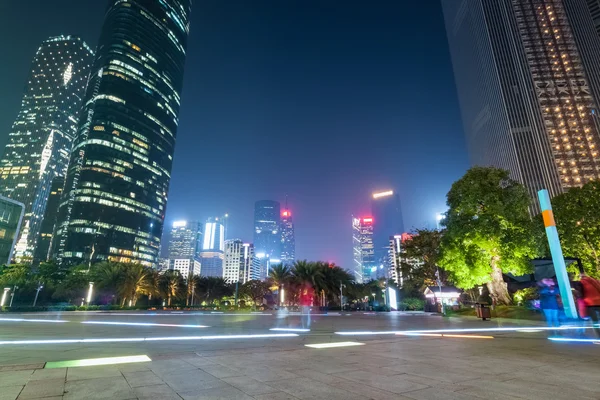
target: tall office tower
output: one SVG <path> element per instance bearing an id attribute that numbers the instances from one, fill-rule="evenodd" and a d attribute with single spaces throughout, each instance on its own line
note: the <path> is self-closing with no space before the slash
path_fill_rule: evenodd
<path id="1" fill-rule="evenodd" d="M 199 259 L 201 266 L 200 274 L 203 276 L 218 277 L 223 277 L 223 268 L 225 244 L 224 242 L 225 228 L 222 222 L 219 218 L 209 218 L 204 227 L 203 242 L 202 249 L 199 254 Z"/>
<path id="2" fill-rule="evenodd" d="M 60 209 L 57 226 L 57 247 L 59 259 L 69 264 L 102 260 L 138 263 L 155 266 L 158 259 L 177 129 L 191 4 L 191 0 L 111 0 L 106 12 L 95 61 L 87 91 L 65 183 L 65 192 Z"/>
<path id="3" fill-rule="evenodd" d="M 377 268 L 374 250 L 373 233 L 373 227 L 374 223 L 372 217 L 360 218 L 353 217 L 352 221 L 353 231 L 353 248 L 354 272 L 355 280 L 359 283 L 363 283 L 371 280 Z"/>
<path id="4" fill-rule="evenodd" d="M 47 261 L 50 257 L 49 251 L 51 247 L 58 209 L 63 192 L 64 180 L 64 176 L 59 176 L 52 180 L 50 192 L 48 198 L 45 212 L 40 227 L 40 232 L 34 255 L 34 264 L 37 264 L 42 261 Z"/>
<path id="5" fill-rule="evenodd" d="M 180 221 L 173 222 L 171 233 L 169 238 L 168 255 L 169 259 L 184 258 L 194 258 L 201 248 L 201 236 L 202 238 L 201 226 L 198 222 Z"/>
<path id="6" fill-rule="evenodd" d="M 295 241 L 294 226 L 291 211 L 286 207 L 281 214 L 281 225 L 280 229 L 281 233 L 281 262 L 285 264 L 290 265 L 294 263 L 296 259 L 295 252 Z"/>
<path id="7" fill-rule="evenodd" d="M 260 259 L 255 256 L 254 245 L 250 243 L 243 243 L 243 270 L 241 274 L 242 276 L 242 283 L 245 283 L 250 280 L 256 280 L 260 279 L 261 273 L 260 269 L 261 267 Z"/>
<path id="8" fill-rule="evenodd" d="M 255 202 L 254 221 L 254 238 L 255 256 L 261 260 L 261 279 L 265 279 L 269 273 L 270 265 L 281 262 L 280 203 L 276 201 L 265 200 Z"/>
<path id="9" fill-rule="evenodd" d="M 246 247 L 242 240 L 238 239 L 225 240 L 224 262 L 223 271 L 223 277 L 228 283 L 243 282 L 243 278 L 245 266 L 245 255 Z"/>
<path id="10" fill-rule="evenodd" d="M 0 197 L 0 264 L 9 265 L 13 257 L 13 253 L 16 246 L 17 239 L 24 216 L 25 205 L 17 201 L 1 196 Z"/>
<path id="11" fill-rule="evenodd" d="M 44 41 L 39 48 L 33 60 L 20 110 L 9 134 L 9 139 L 0 163 L 0 194 L 25 204 L 25 214 L 19 235 L 20 249 L 14 254 L 16 258 L 33 257 L 35 250 L 53 179 L 60 176 L 64 179 L 84 93 L 93 59 L 93 53 L 86 43 L 76 36 L 57 36 Z"/>
<path id="12" fill-rule="evenodd" d="M 600 0 L 587 0 L 587 3 L 590 14 L 592 18 L 595 29 L 599 36 L 600 36 Z"/>
<path id="13" fill-rule="evenodd" d="M 539 189 L 546 188 L 554 196 L 564 190 L 600 178 L 598 99 L 600 92 L 600 42 L 585 0 L 444 0 L 442 2 L 462 117 L 472 165 L 490 165 L 510 170 L 512 178 L 525 184 L 534 200 Z M 537 202 L 533 202 L 533 211 L 537 210 Z"/>
<path id="14" fill-rule="evenodd" d="M 388 272 L 391 267 L 389 256 L 389 237 L 404 231 L 403 220 L 399 195 L 392 190 L 377 192 L 372 194 L 372 216 L 374 220 L 373 227 L 373 238 L 375 261 L 377 265 L 376 278 L 388 277 Z"/>

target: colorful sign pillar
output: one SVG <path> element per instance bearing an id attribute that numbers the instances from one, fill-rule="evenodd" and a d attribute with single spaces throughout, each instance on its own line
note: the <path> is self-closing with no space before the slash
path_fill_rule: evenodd
<path id="1" fill-rule="evenodd" d="M 542 212 L 543 219 L 550 249 L 551 254 L 565 314 L 568 318 L 577 319 L 578 317 L 577 311 L 572 294 L 568 275 L 560 242 L 554 218 L 549 193 L 545 188 L 537 192 Z"/>

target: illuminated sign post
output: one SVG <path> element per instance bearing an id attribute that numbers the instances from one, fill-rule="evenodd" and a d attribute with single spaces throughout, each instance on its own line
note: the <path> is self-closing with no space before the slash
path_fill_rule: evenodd
<path id="1" fill-rule="evenodd" d="M 397 301 L 396 290 L 391 287 L 387 287 L 387 303 L 390 307 L 391 312 L 392 311 L 396 311 L 398 310 L 397 305 Z"/>
<path id="2" fill-rule="evenodd" d="M 554 218 L 549 195 L 546 189 L 538 190 L 538 196 L 542 212 L 543 219 L 553 262 L 564 309 L 565 313 L 568 318 L 574 319 L 578 318 L 577 310 L 572 295 L 571 288 L 562 250 Z"/>

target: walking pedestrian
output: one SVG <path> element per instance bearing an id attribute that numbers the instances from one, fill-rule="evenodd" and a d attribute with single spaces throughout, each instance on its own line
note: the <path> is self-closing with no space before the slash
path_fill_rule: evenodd
<path id="1" fill-rule="evenodd" d="M 548 327 L 557 328 L 560 326 L 558 316 L 559 312 L 558 293 L 554 280 L 545 277 L 540 283 L 539 293 L 540 297 L 540 307 L 544 314 Z M 554 331 L 554 335 L 558 332 Z"/>
<path id="2" fill-rule="evenodd" d="M 587 314 L 592 321 L 595 333 L 600 337 L 599 315 L 600 313 L 600 282 L 597 280 L 588 276 L 583 271 L 580 275 L 580 281 L 583 288 L 583 301 L 585 304 Z"/>

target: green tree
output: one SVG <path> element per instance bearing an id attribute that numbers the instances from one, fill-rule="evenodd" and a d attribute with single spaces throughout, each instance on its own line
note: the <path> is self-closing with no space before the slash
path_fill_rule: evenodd
<path id="1" fill-rule="evenodd" d="M 243 284 L 240 289 L 240 295 L 244 297 L 250 298 L 256 306 L 262 305 L 264 297 L 272 293 L 271 291 L 270 284 L 266 282 L 258 280 L 250 280 Z"/>
<path id="2" fill-rule="evenodd" d="M 79 265 L 68 269 L 63 280 L 57 285 L 56 289 L 52 295 L 52 298 L 56 300 L 62 300 L 67 301 L 70 303 L 76 303 L 84 297 L 90 281 L 90 276 L 87 272 L 87 265 Z"/>
<path id="3" fill-rule="evenodd" d="M 88 281 L 93 281 L 95 286 L 99 289 L 114 295 L 122 306 L 124 305 L 127 297 L 130 293 L 124 284 L 126 273 L 126 266 L 120 263 L 105 261 L 92 265 L 88 274 L 81 265 L 79 273 L 88 275 Z"/>
<path id="4" fill-rule="evenodd" d="M 223 278 L 217 277 L 200 277 L 196 282 L 195 295 L 202 302 L 210 304 L 215 302 L 215 300 L 219 300 L 226 296 L 230 296 L 233 292 L 231 287 Z"/>
<path id="5" fill-rule="evenodd" d="M 353 282 L 353 276 L 342 268 L 333 264 L 322 264 L 321 267 L 323 276 L 321 289 L 327 294 L 328 299 L 339 299 L 340 306 L 342 305 L 342 301 L 340 289 L 342 285 L 347 287 L 351 283 Z"/>
<path id="6" fill-rule="evenodd" d="M 418 291 L 421 297 L 425 286 L 436 285 L 436 272 L 440 270 L 440 279 L 445 284 L 447 280 L 446 272 L 442 269 L 437 268 L 441 253 L 441 242 L 443 234 L 440 230 L 417 229 L 413 232 L 410 237 L 401 244 L 404 252 L 399 268 L 400 273 L 404 280 L 404 284 L 411 288 L 414 296 L 414 291 Z"/>
<path id="7" fill-rule="evenodd" d="M 121 265 L 123 272 L 123 276 L 121 282 L 119 282 L 119 291 L 124 294 L 123 304 L 127 299 L 135 306 L 140 295 L 150 295 L 154 292 L 153 281 L 150 279 L 152 274 L 151 269 L 140 264 L 129 264 Z"/>
<path id="8" fill-rule="evenodd" d="M 283 287 L 289 283 L 293 276 L 290 267 L 282 264 L 278 264 L 273 266 L 272 266 L 269 272 L 269 276 L 275 286 L 277 286 L 278 292 L 278 305 L 281 306 L 281 295 Z"/>
<path id="9" fill-rule="evenodd" d="M 167 305 L 170 306 L 172 302 L 172 300 L 178 298 L 185 290 L 185 284 L 184 280 L 179 271 L 173 270 L 168 270 L 160 276 L 159 282 L 160 290 L 162 297 L 167 299 Z"/>
<path id="10" fill-rule="evenodd" d="M 553 198 L 552 202 L 555 219 L 564 255 L 568 257 L 580 258 L 587 273 L 596 277 L 600 276 L 600 182 L 592 181 L 580 188 L 571 188 L 566 192 Z M 538 223 L 542 227 L 541 217 Z"/>
<path id="11" fill-rule="evenodd" d="M 444 223 L 446 230 L 442 240 L 442 254 L 439 264 L 452 274 L 452 279 L 456 285 L 462 288 L 471 288 L 476 285 L 487 284 L 490 294 L 498 304 L 509 304 L 511 300 L 502 274 L 506 272 L 521 275 L 530 271 L 530 260 L 539 254 L 540 245 L 534 234 L 533 224 L 529 215 L 528 208 L 532 200 L 523 186 L 510 178 L 508 171 L 489 167 L 473 167 L 463 177 L 454 183 L 447 195 L 448 212 Z"/>

